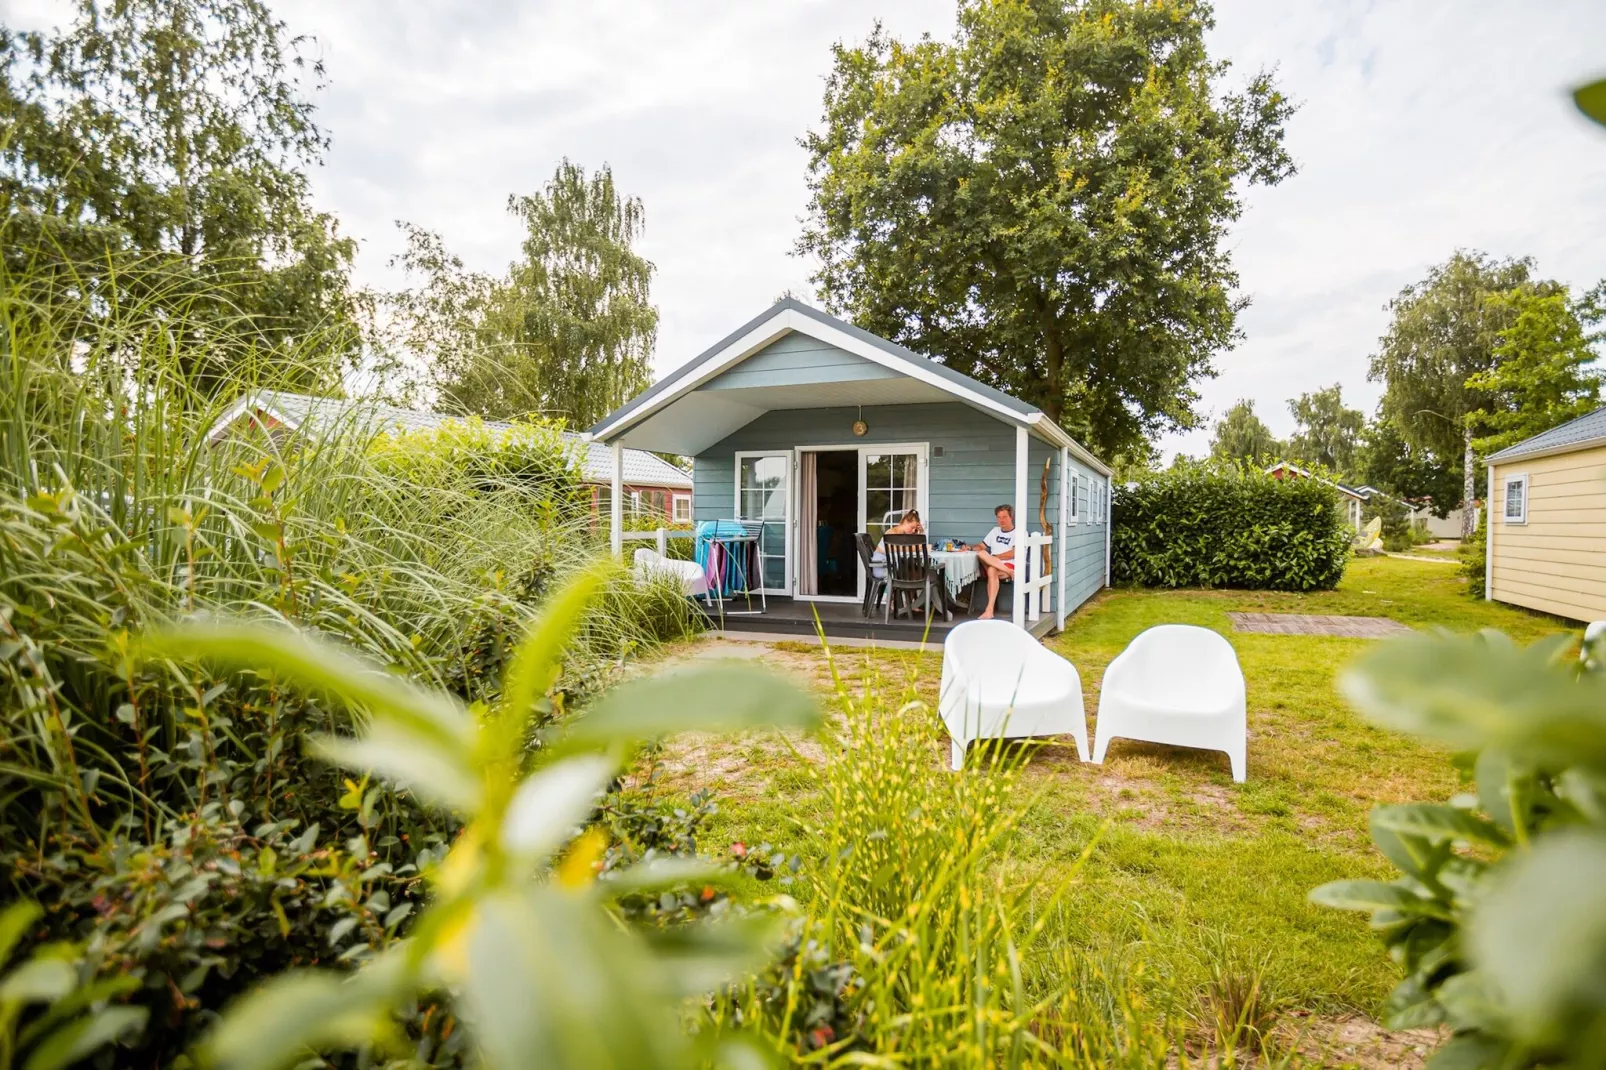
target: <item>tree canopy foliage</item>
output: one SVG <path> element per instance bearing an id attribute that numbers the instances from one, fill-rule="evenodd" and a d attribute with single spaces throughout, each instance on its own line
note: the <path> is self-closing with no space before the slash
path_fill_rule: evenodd
<path id="1" fill-rule="evenodd" d="M 805 136 L 812 204 L 798 250 L 820 259 L 815 280 L 827 305 L 867 328 L 1031 401 L 1107 455 L 1130 450 L 1148 434 L 1197 425 L 1195 381 L 1212 373 L 1212 357 L 1238 338 L 1236 278 L 1223 237 L 1242 211 L 1242 183 L 1276 183 L 1294 171 L 1282 135 L 1293 106 L 1264 72 L 1236 91 L 1226 88 L 1227 65 L 1210 57 L 1204 40 L 1213 18 L 1208 4 L 1186 0 L 1136 3 L 1131 0 L 965 0 L 954 40 L 903 44 L 877 29 L 862 45 L 837 47 L 820 129 Z"/>
<path id="2" fill-rule="evenodd" d="M 99 318 L 115 293 L 181 310 L 185 324 L 228 321 L 230 334 L 252 336 L 269 356 L 316 329 L 328 362 L 316 368 L 298 360 L 298 377 L 325 383 L 358 354 L 360 305 L 347 281 L 355 243 L 339 234 L 333 217 L 312 207 L 307 175 L 328 145 L 305 92 L 321 83 L 322 66 L 304 56 L 305 39 L 291 35 L 260 0 L 77 0 L 74 23 L 64 31 L 18 32 L 0 26 L 0 207 L 5 211 L 5 266 L 39 281 L 40 298 L 75 303 L 85 317 Z M 225 366 L 187 369 L 202 388 L 219 385 L 233 371 Z"/>
<path id="3" fill-rule="evenodd" d="M 450 407 L 496 419 L 536 414 L 566 419 L 572 426 L 589 426 L 648 385 L 658 314 L 649 297 L 653 265 L 633 249 L 645 225 L 640 199 L 621 196 L 606 164 L 588 179 L 583 168 L 565 159 L 540 193 L 509 197 L 508 210 L 526 227 L 521 256 L 500 278 L 467 270 L 436 234 L 402 223 L 408 244 L 398 261 L 421 285 L 394 297 L 403 346 L 424 361 L 430 379 Z"/>
<path id="4" fill-rule="evenodd" d="M 1597 408 L 1600 404 L 1601 372 L 1593 367 L 1600 332 L 1590 330 L 1601 321 L 1600 286 L 1577 302 L 1563 289 L 1548 287 L 1521 287 L 1493 297 L 1506 326 L 1495 343 L 1495 364 L 1469 378 L 1467 386 L 1480 394 L 1484 402 L 1468 419 L 1481 434 L 1472 444 L 1481 455 L 1491 454 Z"/>
<path id="5" fill-rule="evenodd" d="M 1343 405 L 1341 385 L 1336 383 L 1331 387 L 1304 394 L 1288 403 L 1296 422 L 1296 430 L 1287 443 L 1286 451 L 1291 459 L 1321 466 L 1353 479 L 1362 435 L 1366 425 L 1366 415 L 1361 411 Z"/>
<path id="6" fill-rule="evenodd" d="M 1210 456 L 1214 461 L 1262 466 L 1274 462 L 1282 451 L 1282 444 L 1254 411 L 1253 400 L 1240 399 L 1214 427 Z"/>
<path id="7" fill-rule="evenodd" d="M 1369 377 L 1386 384 L 1378 416 L 1394 424 L 1400 440 L 1434 465 L 1459 469 L 1463 505 L 1476 499 L 1477 455 L 1535 434 L 1592 408 L 1598 397 L 1598 375 L 1589 369 L 1596 338 L 1584 329 L 1597 318 L 1593 297 L 1575 303 L 1563 283 L 1535 279 L 1531 258 L 1497 260 L 1478 252 L 1458 251 L 1445 263 L 1432 268 L 1423 280 L 1406 287 L 1388 306 L 1393 319 L 1371 362 Z M 1463 515 L 1463 538 L 1471 535 L 1471 510 Z"/>

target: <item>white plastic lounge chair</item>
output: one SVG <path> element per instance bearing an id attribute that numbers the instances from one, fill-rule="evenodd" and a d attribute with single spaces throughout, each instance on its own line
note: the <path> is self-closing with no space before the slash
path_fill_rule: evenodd
<path id="1" fill-rule="evenodd" d="M 1145 630 L 1109 665 L 1102 680 L 1093 761 L 1101 765 L 1112 737 L 1222 751 L 1229 756 L 1234 781 L 1244 782 L 1246 774 L 1246 696 L 1244 679 L 1233 648 L 1225 638 L 1210 629 L 1184 625 L 1161 625 Z"/>
<path id="2" fill-rule="evenodd" d="M 636 548 L 633 556 L 634 572 L 641 581 L 661 578 L 680 582 L 683 591 L 689 598 L 707 595 L 708 589 L 703 567 L 694 561 L 686 561 L 667 558 L 648 548 Z"/>
<path id="3" fill-rule="evenodd" d="M 1580 658 L 1588 669 L 1594 671 L 1600 668 L 1592 654 L 1593 649 L 1596 643 L 1606 632 L 1606 621 L 1595 621 L 1587 625 L 1584 635 L 1580 654 Z"/>
<path id="4" fill-rule="evenodd" d="M 952 740 L 952 769 L 962 770 L 966 745 L 978 739 L 1073 734 L 1080 760 L 1087 761 L 1088 741 L 1082 691 L 1078 672 L 1071 663 L 1046 649 L 1028 633 L 1007 621 L 990 619 L 965 622 L 951 630 L 945 640 L 939 710 Z"/>

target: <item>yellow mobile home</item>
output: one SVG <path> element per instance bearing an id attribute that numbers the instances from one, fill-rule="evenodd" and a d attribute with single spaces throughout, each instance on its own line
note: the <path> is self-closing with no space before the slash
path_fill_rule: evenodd
<path id="1" fill-rule="evenodd" d="M 1606 407 L 1493 454 L 1487 461 L 1489 514 L 1486 597 L 1582 621 L 1606 619 Z"/>

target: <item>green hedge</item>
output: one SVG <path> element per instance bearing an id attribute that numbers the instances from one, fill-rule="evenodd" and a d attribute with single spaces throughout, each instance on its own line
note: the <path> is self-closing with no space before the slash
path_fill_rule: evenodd
<path id="1" fill-rule="evenodd" d="M 1159 587 L 1228 587 L 1301 591 L 1333 588 L 1341 579 L 1350 554 L 1352 531 L 1346 523 L 1335 488 L 1316 479 L 1278 480 L 1255 470 L 1200 465 L 1178 467 L 1114 489 L 1112 567 L 1114 582 Z"/>

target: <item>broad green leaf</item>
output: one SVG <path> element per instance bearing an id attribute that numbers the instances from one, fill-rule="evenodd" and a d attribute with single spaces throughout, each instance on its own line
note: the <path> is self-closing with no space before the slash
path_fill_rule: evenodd
<path id="1" fill-rule="evenodd" d="M 1310 900 L 1315 903 L 1339 909 L 1366 911 L 1390 909 L 1417 914 L 1442 915 L 1442 909 L 1432 902 L 1397 885 L 1371 880 L 1340 880 L 1319 886 L 1309 893 Z"/>
<path id="2" fill-rule="evenodd" d="M 19 940 L 43 913 L 42 908 L 35 902 L 24 900 L 8 905 L 0 915 L 0 965 L 4 964 Z"/>
<path id="3" fill-rule="evenodd" d="M 149 1014 L 145 1007 L 112 1006 L 69 1022 L 45 1038 L 32 1052 L 22 1070 L 58 1070 L 76 1064 L 125 1033 L 142 1028 Z"/>
<path id="4" fill-rule="evenodd" d="M 1485 1070 L 1513 1065 L 1510 1055 L 1510 1045 L 1495 1038 L 1473 1033 L 1452 1037 L 1435 1051 L 1428 1061 L 1426 1070 Z"/>
<path id="5" fill-rule="evenodd" d="M 259 486 L 263 494 L 271 495 L 283 484 L 286 476 L 286 471 L 283 465 L 273 461 L 262 475 Z"/>
<path id="6" fill-rule="evenodd" d="M 1389 1029 L 1396 1030 L 1429 1027 L 1439 1024 L 1443 1019 L 1443 1011 L 1434 998 L 1432 993 L 1424 989 L 1416 977 L 1408 977 L 1392 990 L 1383 1008 L 1383 1021 Z"/>
<path id="7" fill-rule="evenodd" d="M 203 658 L 235 669 L 271 673 L 305 690 L 333 696 L 354 707 L 366 708 L 375 717 L 391 717 L 434 740 L 438 744 L 466 757 L 471 750 L 478 728 L 466 710 L 448 695 L 423 689 L 357 658 L 333 644 L 301 632 L 224 620 L 211 623 L 199 623 L 150 633 L 139 640 L 138 648 L 146 658 Z"/>
<path id="8" fill-rule="evenodd" d="M 385 1034 L 388 1005 L 393 994 L 371 965 L 350 978 L 328 973 L 290 972 L 274 978 L 236 1002 L 230 1009 L 206 1045 L 213 1061 L 229 1070 L 274 1070 L 298 1062 L 312 1052 L 353 1047 Z"/>
<path id="9" fill-rule="evenodd" d="M 570 727 L 566 740 L 573 745 L 593 745 L 661 737 L 683 731 L 730 732 L 762 727 L 809 728 L 819 722 L 817 702 L 801 688 L 771 672 L 754 667 L 709 665 L 685 667 L 622 683 L 605 694 Z"/>
<path id="10" fill-rule="evenodd" d="M 1606 769 L 1606 674 L 1575 674 L 1550 664 L 1556 643 L 1542 641 L 1521 649 L 1503 637 L 1438 635 L 1406 638 L 1381 644 L 1360 658 L 1339 680 L 1345 693 L 1368 716 L 1390 727 L 1442 740 L 1458 749 L 1499 748 L 1517 759 L 1555 770 L 1579 763 Z"/>
<path id="11" fill-rule="evenodd" d="M 0 1003 L 16 1004 L 50 1002 L 62 998 L 74 988 L 77 980 L 76 973 L 71 964 L 60 959 L 34 958 L 23 963 L 0 979 Z"/>
<path id="12" fill-rule="evenodd" d="M 677 995 L 683 998 L 703 996 L 757 969 L 770 960 L 786 926 L 786 919 L 778 915 L 755 915 L 690 925 L 674 926 L 650 930 L 645 934 L 657 960 L 666 971 Z"/>
<path id="13" fill-rule="evenodd" d="M 1606 80 L 1601 80 L 1581 86 L 1573 91 L 1575 104 L 1583 114 L 1599 124 L 1606 125 Z"/>
<path id="14" fill-rule="evenodd" d="M 582 755 L 559 760 L 526 778 L 515 791 L 503 819 L 501 838 L 506 850 L 536 861 L 543 860 L 571 837 L 578 826 L 596 806 L 596 796 L 603 791 L 616 772 L 617 765 L 612 759 L 596 755 Z"/>
<path id="15" fill-rule="evenodd" d="M 472 814 L 480 804 L 482 786 L 461 753 L 439 747 L 433 738 L 415 732 L 410 724 L 374 719 L 358 737 L 317 736 L 310 744 L 311 752 L 326 761 L 357 772 L 370 772 L 413 793 L 426 802 L 447 807 L 465 815 Z"/>
<path id="16" fill-rule="evenodd" d="M 525 724 L 538 699 L 543 697 L 555 682 L 562 667 L 563 653 L 578 626 L 588 604 L 614 567 L 606 562 L 581 572 L 548 600 L 539 619 L 531 628 L 512 659 L 504 681 L 502 701 L 514 723 Z"/>
<path id="17" fill-rule="evenodd" d="M 1499 847 L 1507 846 L 1509 841 L 1497 827 L 1469 812 L 1443 804 L 1421 803 L 1382 805 L 1373 810 L 1371 820 L 1373 828 L 1384 828 L 1399 834 L 1419 837 L 1430 842 L 1461 841 Z"/>
<path id="18" fill-rule="evenodd" d="M 718 865 L 694 858 L 658 858 L 641 863 L 611 874 L 596 884 L 597 891 L 612 897 L 634 894 L 653 893 L 683 885 L 692 884 L 725 887 L 738 879 L 738 873 L 730 867 Z"/>
<path id="19" fill-rule="evenodd" d="M 585 1067 L 589 1070 L 629 1070 L 649 1066 L 685 1065 L 689 1046 L 661 967 L 648 954 L 639 937 L 609 920 L 588 897 L 572 895 L 549 886 L 518 892 L 510 890 L 492 894 L 477 904 L 466 939 L 467 963 L 460 984 L 462 1010 L 490 1067 Z"/>
<path id="20" fill-rule="evenodd" d="M 1606 911 L 1601 908 L 1606 884 L 1606 832 L 1567 829 L 1544 836 L 1526 856 L 1515 858 L 1495 881 L 1473 913 L 1468 926 L 1467 945 L 1480 970 L 1497 979 L 1518 1036 L 1537 1043 L 1560 1038 L 1568 1027 L 1567 1010 L 1581 1006 L 1599 1006 L 1601 964 L 1606 962 Z"/>

